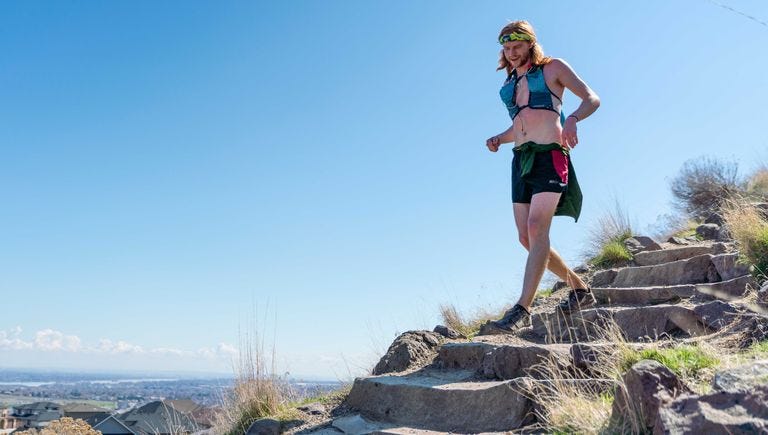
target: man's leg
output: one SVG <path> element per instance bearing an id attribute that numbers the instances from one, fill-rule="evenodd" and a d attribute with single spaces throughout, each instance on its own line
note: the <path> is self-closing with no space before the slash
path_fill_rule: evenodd
<path id="1" fill-rule="evenodd" d="M 526 265 L 522 293 L 518 303 L 527 309 L 531 305 L 549 259 L 550 253 L 550 247 L 549 232 L 551 224 L 561 193 L 547 192 L 536 193 L 532 197 L 527 220 L 527 230 L 529 245 L 529 253 Z"/>
<path id="2" fill-rule="evenodd" d="M 568 268 L 564 261 L 556 251 L 550 247 L 547 264 L 548 269 L 566 283 L 569 288 L 587 288 L 587 284 L 574 272 Z M 525 203 L 513 203 L 513 210 L 520 243 L 525 249 L 530 251 L 530 242 L 528 232 L 528 222 L 531 204 Z"/>

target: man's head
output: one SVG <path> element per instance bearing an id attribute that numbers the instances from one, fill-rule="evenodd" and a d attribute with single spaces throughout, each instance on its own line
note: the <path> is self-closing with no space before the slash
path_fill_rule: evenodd
<path id="1" fill-rule="evenodd" d="M 510 74 L 514 68 L 522 66 L 528 63 L 532 65 L 542 65 L 548 63 L 550 59 L 544 56 L 542 48 L 537 42 L 536 35 L 532 25 L 526 21 L 522 20 L 509 23 L 500 30 L 499 37 L 499 43 L 503 45 L 500 55 L 499 65 L 497 70 L 504 69 Z"/>

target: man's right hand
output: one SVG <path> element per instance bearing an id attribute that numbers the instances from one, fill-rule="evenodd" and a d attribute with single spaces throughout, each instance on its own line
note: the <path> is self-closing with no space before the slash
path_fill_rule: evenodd
<path id="1" fill-rule="evenodd" d="M 498 136 L 493 136 L 486 141 L 486 145 L 491 152 L 497 152 L 499 148 L 500 144 L 500 140 Z"/>

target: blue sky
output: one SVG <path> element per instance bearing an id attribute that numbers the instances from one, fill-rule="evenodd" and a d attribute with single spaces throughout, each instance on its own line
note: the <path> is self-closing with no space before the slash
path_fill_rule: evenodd
<path id="1" fill-rule="evenodd" d="M 269 343 L 276 343 L 278 370 L 301 376 L 344 378 L 369 368 L 398 332 L 435 326 L 440 303 L 453 303 L 462 311 L 514 302 L 519 293 L 526 252 L 518 245 L 511 212 L 509 179 L 510 147 L 492 155 L 484 146 L 485 139 L 504 130 L 510 122 L 497 93 L 504 74 L 495 70 L 499 47 L 494 38 L 507 20 L 526 19 L 534 24 L 547 54 L 565 59 L 602 99 L 601 109 L 579 125 L 580 141 L 572 156 L 586 198 L 581 221 L 556 218 L 551 243 L 575 266 L 585 245 L 589 228 L 618 198 L 642 233 L 670 208 L 669 182 L 685 160 L 706 155 L 738 161 L 744 173 L 768 158 L 768 140 L 764 137 L 768 27 L 706 0 L 657 2 L 406 1 L 182 2 L 0 2 L 0 198 L 0 287 L 5 303 L 0 322 L 0 367 L 229 371 L 240 331 L 256 323 Z M 719 2 L 768 22 L 768 4 L 758 1 L 723 0 Z M 567 92 L 564 110 L 573 112 L 579 101 Z"/>

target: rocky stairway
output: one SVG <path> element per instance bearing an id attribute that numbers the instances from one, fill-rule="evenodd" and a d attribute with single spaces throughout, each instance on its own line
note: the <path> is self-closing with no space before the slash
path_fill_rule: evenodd
<path id="1" fill-rule="evenodd" d="M 377 433 L 454 432 L 469 433 L 510 431 L 534 422 L 535 399 L 523 393 L 527 384 L 547 381 L 530 368 L 546 359 L 555 361 L 567 370 L 588 368 L 590 361 L 590 351 L 597 346 L 610 346 L 601 334 L 609 320 L 617 325 L 624 337 L 638 346 L 664 338 L 702 337 L 715 332 L 739 314 L 739 308 L 726 301 L 743 296 L 748 286 L 754 284 L 748 270 L 736 263 L 737 255 L 729 244 L 709 241 L 683 246 L 653 244 L 635 252 L 632 263 L 624 267 L 599 271 L 592 276 L 591 285 L 598 304 L 566 316 L 552 305 L 534 308 L 530 326 L 511 336 L 481 336 L 469 341 L 441 338 L 438 344 L 407 345 L 396 351 L 397 339 L 388 352 L 400 351 L 413 360 L 424 360 L 413 356 L 426 346 L 433 355 L 430 363 L 388 368 L 380 375 L 357 378 L 346 401 L 347 406 L 358 413 L 337 419 L 332 427 L 324 428 L 323 433 Z M 558 300 L 566 292 L 559 292 L 551 297 Z M 605 382 L 585 379 L 584 382 Z M 436 342 L 434 336 L 427 341 Z"/>

